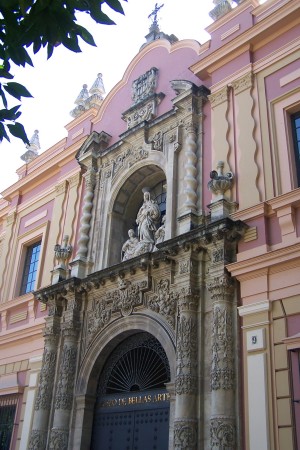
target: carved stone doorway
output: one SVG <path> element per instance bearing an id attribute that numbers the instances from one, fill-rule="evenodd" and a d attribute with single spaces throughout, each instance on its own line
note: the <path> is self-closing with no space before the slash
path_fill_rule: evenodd
<path id="1" fill-rule="evenodd" d="M 166 389 L 166 385 L 170 380 L 170 369 L 166 354 L 158 340 L 148 333 L 138 333 L 128 338 L 119 345 L 109 357 L 99 378 L 96 404 L 94 414 L 91 449 L 120 450 L 167 450 L 169 445 L 169 414 L 170 408 L 169 401 L 170 397 Z"/>

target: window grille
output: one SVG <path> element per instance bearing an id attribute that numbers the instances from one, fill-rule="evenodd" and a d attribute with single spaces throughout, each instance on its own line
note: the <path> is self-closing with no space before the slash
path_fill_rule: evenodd
<path id="1" fill-rule="evenodd" d="M 292 115 L 291 118 L 294 145 L 296 169 L 298 182 L 298 186 L 300 186 L 300 112 L 297 113 Z"/>
<path id="2" fill-rule="evenodd" d="M 0 396 L 0 450 L 9 450 L 10 448 L 11 441 L 13 430 L 17 404 L 19 396 L 17 395 L 9 395 L 5 396 Z"/>

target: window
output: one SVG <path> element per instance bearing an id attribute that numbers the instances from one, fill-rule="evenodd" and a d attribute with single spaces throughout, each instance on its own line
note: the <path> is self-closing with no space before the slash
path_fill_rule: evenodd
<path id="1" fill-rule="evenodd" d="M 18 395 L 6 395 L 0 397 L 0 450 L 8 450 L 12 447 L 10 447 L 14 425 L 15 416 L 18 399 Z"/>
<path id="2" fill-rule="evenodd" d="M 22 279 L 21 285 L 20 294 L 21 295 L 25 294 L 34 290 L 37 273 L 39 259 L 41 246 L 41 241 L 39 241 L 28 247 L 27 246 L 26 252 L 25 261 Z"/>
<path id="3" fill-rule="evenodd" d="M 292 374 L 292 392 L 293 394 L 292 401 L 294 412 L 295 430 L 296 438 L 299 445 L 300 441 L 300 349 L 293 349 L 290 353 L 291 360 Z M 295 448 L 299 448 L 298 446 Z"/>
<path id="4" fill-rule="evenodd" d="M 300 112 L 297 113 L 292 115 L 291 118 L 293 137 L 294 146 L 295 154 L 295 159 L 297 176 L 298 182 L 298 186 L 300 186 Z"/>

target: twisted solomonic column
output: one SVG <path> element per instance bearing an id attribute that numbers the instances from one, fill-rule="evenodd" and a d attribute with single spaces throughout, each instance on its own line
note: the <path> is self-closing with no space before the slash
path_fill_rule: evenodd
<path id="1" fill-rule="evenodd" d="M 198 186 L 197 177 L 197 144 L 196 139 L 197 139 L 195 127 L 192 122 L 186 127 L 187 135 L 185 143 L 185 155 L 186 159 L 185 168 L 185 174 L 184 179 L 185 185 L 184 192 L 186 195 L 186 199 L 184 203 L 184 207 L 187 212 L 193 211 L 192 212 L 196 211 L 197 207 L 197 184 Z"/>
<path id="2" fill-rule="evenodd" d="M 178 304 L 179 306 L 179 315 L 177 333 L 175 395 L 176 393 L 175 406 L 174 435 L 174 450 L 196 450 L 197 448 L 197 382 L 197 362 L 198 358 L 197 353 L 198 343 L 197 334 L 197 297 L 189 292 L 185 292 L 189 289 L 183 289 L 179 294 Z"/>
<path id="3" fill-rule="evenodd" d="M 89 169 L 84 176 L 85 180 L 85 192 L 83 204 L 82 215 L 80 224 L 80 228 L 78 245 L 78 249 L 76 259 L 80 259 L 85 260 L 88 251 L 89 233 L 91 227 L 90 223 L 92 216 L 93 201 L 94 193 L 94 189 L 96 182 L 96 177 L 94 169 Z"/>

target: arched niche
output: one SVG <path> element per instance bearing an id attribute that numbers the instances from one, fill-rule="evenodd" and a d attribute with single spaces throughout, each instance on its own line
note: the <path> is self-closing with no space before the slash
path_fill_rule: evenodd
<path id="1" fill-rule="evenodd" d="M 138 211 L 143 201 L 143 189 L 147 187 L 153 197 L 157 197 L 157 185 L 166 188 L 166 176 L 164 172 L 158 165 L 153 164 L 149 164 L 141 167 L 130 175 L 127 178 L 117 192 L 113 199 L 110 210 L 109 239 L 107 258 L 107 262 L 108 266 L 121 262 L 121 249 L 123 244 L 128 238 L 128 229 L 136 229 L 136 219 Z"/>

